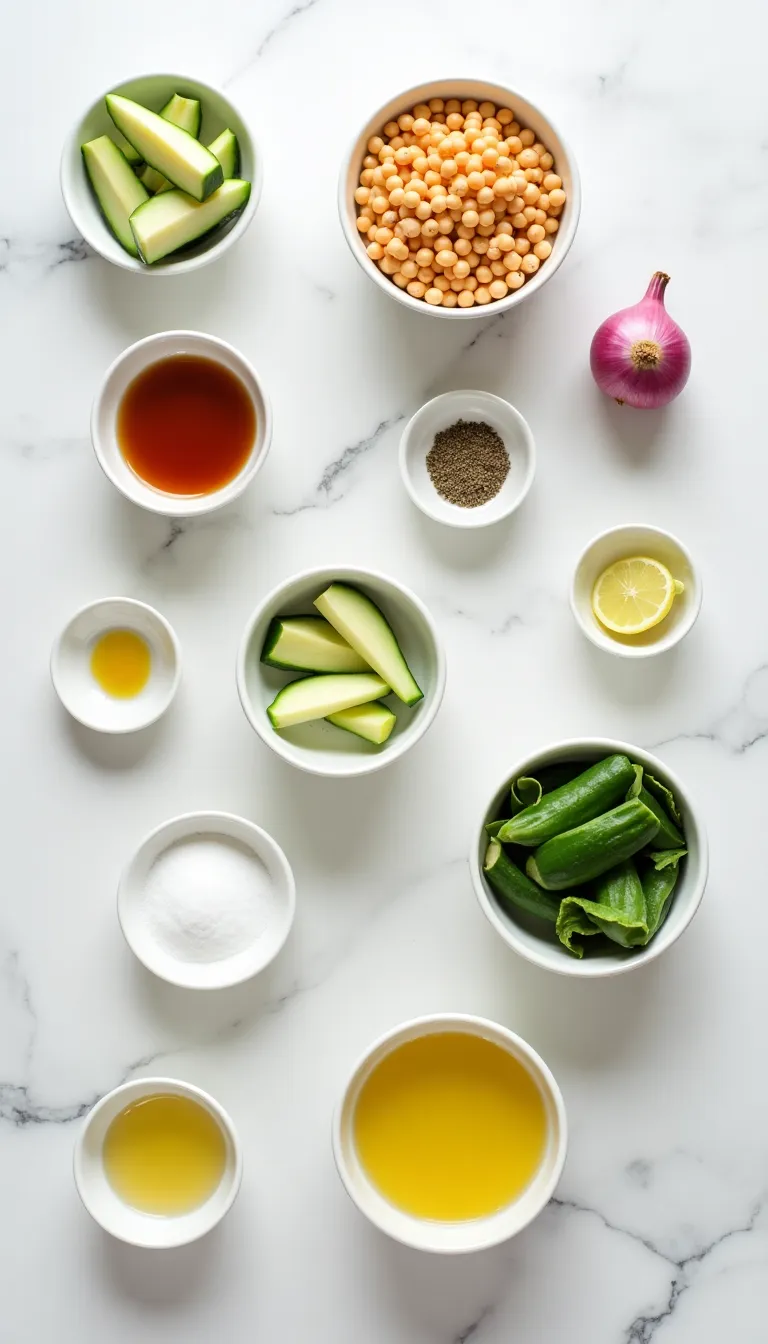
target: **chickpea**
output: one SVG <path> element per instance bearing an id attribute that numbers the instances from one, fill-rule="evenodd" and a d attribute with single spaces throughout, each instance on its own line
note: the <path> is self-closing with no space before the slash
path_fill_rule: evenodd
<path id="1" fill-rule="evenodd" d="M 477 268 L 475 275 L 480 285 L 485 285 L 491 282 L 493 278 L 493 274 L 489 266 L 481 266 Z"/>
<path id="2" fill-rule="evenodd" d="M 520 256 L 524 256 L 529 252 L 531 245 L 527 238 L 523 237 L 518 237 L 515 241 L 515 250 Z"/>
<path id="3" fill-rule="evenodd" d="M 461 215 L 462 223 L 468 228 L 473 229 L 479 224 L 479 216 L 477 211 L 473 209 L 468 209 Z"/>
<path id="4" fill-rule="evenodd" d="M 465 148 L 456 153 L 454 157 L 460 174 L 466 176 L 471 155 Z"/>
<path id="5" fill-rule="evenodd" d="M 525 175 L 527 181 L 536 183 L 537 185 L 541 185 L 543 178 L 543 172 L 538 168 L 526 169 Z"/>
<path id="6" fill-rule="evenodd" d="M 539 259 L 532 253 L 523 257 L 522 261 L 521 268 L 524 273 L 529 275 L 533 274 L 538 270 L 540 263 Z"/>
<path id="7" fill-rule="evenodd" d="M 402 187 L 399 187 L 390 192 L 389 203 L 396 211 L 404 202 L 405 193 Z"/>
<path id="8" fill-rule="evenodd" d="M 412 297 L 420 299 L 424 296 L 426 288 L 425 284 L 418 280 L 411 280 L 407 286 L 407 291 Z"/>
<path id="9" fill-rule="evenodd" d="M 539 162 L 539 166 L 546 172 L 552 169 L 554 161 L 553 156 L 548 152 L 540 154 Z"/>
<path id="10" fill-rule="evenodd" d="M 463 283 L 464 285 L 464 289 L 473 292 L 478 288 L 478 281 L 474 275 L 470 275 Z"/>
<path id="11" fill-rule="evenodd" d="M 528 225 L 529 225 L 535 222 L 536 210 L 533 206 L 529 206 L 524 209 L 522 213 Z"/>
<path id="12" fill-rule="evenodd" d="M 432 208 L 430 202 L 422 200 L 416 209 L 416 217 L 423 221 L 430 217 L 432 213 Z"/>
<path id="13" fill-rule="evenodd" d="M 449 289 L 448 291 L 443 294 L 442 303 L 443 307 L 451 308 L 456 306 L 457 302 L 457 295 Z"/>
<path id="14" fill-rule="evenodd" d="M 424 174 L 424 181 L 430 189 L 437 186 L 441 193 L 443 189 L 441 176 L 439 172 L 428 169 Z"/>
<path id="15" fill-rule="evenodd" d="M 504 265 L 501 260 L 494 260 L 491 264 L 490 268 L 494 277 L 503 277 L 506 273 Z"/>
<path id="16" fill-rule="evenodd" d="M 409 186 L 409 190 L 404 193 L 403 204 L 407 207 L 414 210 L 420 202 L 420 194 Z"/>
<path id="17" fill-rule="evenodd" d="M 521 168 L 526 169 L 530 169 L 538 167 L 539 161 L 539 156 L 535 149 L 531 148 L 524 148 L 517 156 Z"/>
<path id="18" fill-rule="evenodd" d="M 446 198 L 446 208 L 451 211 L 454 210 L 460 210 L 462 207 L 462 199 L 454 192 L 450 192 Z"/>
<path id="19" fill-rule="evenodd" d="M 380 227 L 375 230 L 374 241 L 383 247 L 386 247 L 389 242 L 393 239 L 394 235 L 392 231 L 389 227 Z"/>
<path id="20" fill-rule="evenodd" d="M 436 273 L 430 265 L 426 267 L 420 267 L 417 273 L 418 279 L 428 286 L 432 285 L 434 281 Z"/>
<path id="21" fill-rule="evenodd" d="M 505 297 L 508 292 L 506 282 L 500 279 L 494 279 L 487 289 L 492 300 L 497 300 Z"/>
<path id="22" fill-rule="evenodd" d="M 378 166 L 378 161 L 376 157 L 368 153 L 363 160 L 363 167 L 366 169 L 372 170 Z"/>
<path id="23" fill-rule="evenodd" d="M 403 275 L 409 280 L 413 279 L 417 276 L 418 268 L 417 261 L 411 257 L 410 257 L 402 263 L 400 270 Z"/>
<path id="24" fill-rule="evenodd" d="M 384 213 L 380 218 L 380 227 L 383 227 L 392 229 L 399 220 L 399 217 L 396 211 L 391 209 L 384 212 Z"/>
<path id="25" fill-rule="evenodd" d="M 454 221 L 449 216 L 443 215 L 438 222 L 438 233 L 445 235 L 452 233 L 454 226 Z"/>
<path id="26" fill-rule="evenodd" d="M 466 255 L 466 259 L 472 272 L 480 263 L 480 255 L 473 249 Z"/>
<path id="27" fill-rule="evenodd" d="M 456 253 L 449 249 L 444 249 L 437 252 L 435 257 L 436 264 L 443 268 L 452 267 L 458 259 Z"/>
<path id="28" fill-rule="evenodd" d="M 507 139 L 506 143 L 508 152 L 511 156 L 516 158 L 524 149 L 522 140 L 516 135 L 510 135 Z"/>
<path id="29" fill-rule="evenodd" d="M 536 243 L 533 249 L 534 255 L 541 261 L 546 260 L 550 255 L 552 251 L 552 246 L 550 242 L 545 239 Z"/>
<path id="30" fill-rule="evenodd" d="M 414 238 L 418 236 L 421 231 L 421 224 L 417 219 L 408 217 L 402 220 L 402 229 L 404 238 Z"/>
<path id="31" fill-rule="evenodd" d="M 458 306 L 464 308 L 468 308 L 474 305 L 474 297 L 473 293 L 464 288 L 457 297 Z"/>
<path id="32" fill-rule="evenodd" d="M 491 302 L 491 297 L 489 289 L 484 286 L 479 286 L 474 295 L 476 303 L 483 305 L 487 304 Z"/>
<path id="33" fill-rule="evenodd" d="M 360 184 L 364 186 L 371 187 L 373 183 L 373 172 L 369 169 L 365 169 L 360 175 Z"/>
<path id="34" fill-rule="evenodd" d="M 389 148 L 393 155 L 397 149 L 405 146 L 405 141 L 403 137 L 399 135 L 394 135 L 389 142 Z"/>
<path id="35" fill-rule="evenodd" d="M 399 288 L 404 289 L 408 283 L 407 277 L 400 270 L 391 277 L 393 281 Z"/>
<path id="36" fill-rule="evenodd" d="M 493 227 L 495 223 L 495 216 L 492 210 L 486 209 L 481 212 L 479 216 L 479 221 L 480 227 Z"/>
<path id="37" fill-rule="evenodd" d="M 470 273 L 470 265 L 466 259 L 458 259 L 454 265 L 453 269 L 455 278 L 462 280 L 466 278 Z"/>
<path id="38" fill-rule="evenodd" d="M 514 250 L 514 238 L 508 234 L 502 234 L 497 237 L 497 245 L 502 254 L 508 253 Z"/>
<path id="39" fill-rule="evenodd" d="M 382 259 L 378 262 L 379 267 L 386 275 L 390 276 L 396 273 L 399 269 L 399 264 L 397 260 L 385 254 Z"/>
<path id="40" fill-rule="evenodd" d="M 442 294 L 441 290 L 435 287 L 427 289 L 427 290 L 424 296 L 426 302 L 433 306 L 439 306 L 442 302 Z"/>
<path id="41" fill-rule="evenodd" d="M 415 259 L 419 267 L 423 268 L 431 265 L 435 257 L 434 251 L 426 247 L 421 247 L 415 255 Z"/>
<path id="42" fill-rule="evenodd" d="M 535 142 L 535 134 L 531 130 L 526 128 L 526 129 L 520 131 L 519 137 L 523 146 L 527 148 L 532 146 Z"/>
<path id="43" fill-rule="evenodd" d="M 565 192 L 561 188 L 556 188 L 549 192 L 550 210 L 555 209 L 560 209 L 565 204 L 566 198 Z"/>
<path id="44" fill-rule="evenodd" d="M 481 256 L 487 252 L 489 244 L 487 238 L 477 235 L 473 241 L 473 250 Z"/>
<path id="45" fill-rule="evenodd" d="M 494 188 L 490 186 L 486 185 L 479 190 L 477 194 L 477 202 L 481 207 L 491 205 L 494 200 Z"/>
<path id="46" fill-rule="evenodd" d="M 359 215 L 356 222 L 358 231 L 366 234 L 372 223 L 371 217 L 367 215 Z"/>
<path id="47" fill-rule="evenodd" d="M 526 235 L 531 244 L 536 244 L 544 240 L 545 236 L 545 230 L 541 225 L 534 223 L 529 228 Z"/>
<path id="48" fill-rule="evenodd" d="M 421 229 L 421 237 L 428 240 L 434 238 L 439 232 L 437 220 L 433 218 L 423 222 Z"/>
<path id="49" fill-rule="evenodd" d="M 514 114 L 511 109 L 505 107 L 498 110 L 496 116 L 500 125 L 505 126 L 509 124 L 514 118 Z"/>
<path id="50" fill-rule="evenodd" d="M 393 237 L 386 245 L 386 252 L 395 259 L 401 262 L 407 259 L 409 254 L 409 249 L 403 240 Z"/>
<path id="51" fill-rule="evenodd" d="M 540 211 L 545 214 L 549 207 L 549 197 L 546 192 L 542 192 L 539 197 L 537 214 Z"/>
<path id="52" fill-rule="evenodd" d="M 403 131 L 411 131 L 414 124 L 414 117 L 409 113 L 403 113 L 397 119 L 399 128 Z"/>
<path id="53" fill-rule="evenodd" d="M 562 182 L 558 175 L 554 173 L 547 173 L 543 181 L 544 191 L 551 192 L 562 187 Z"/>
<path id="54" fill-rule="evenodd" d="M 411 128 L 413 132 L 418 138 L 430 133 L 431 127 L 431 122 L 428 116 L 420 115 L 414 121 Z M 420 109 L 413 109 L 416 111 Z"/>
<path id="55" fill-rule="evenodd" d="M 539 187 L 534 183 L 527 183 L 524 191 L 523 192 L 523 198 L 528 205 L 533 205 L 538 201 L 540 194 Z"/>
<path id="56" fill-rule="evenodd" d="M 496 165 L 500 156 L 498 150 L 492 146 L 487 147 L 482 154 L 482 160 L 485 168 L 494 168 Z"/>
<path id="57" fill-rule="evenodd" d="M 463 101 L 460 106 L 460 110 L 465 116 L 470 113 L 476 112 L 478 109 L 478 104 L 476 100 L 468 99 Z"/>
<path id="58" fill-rule="evenodd" d="M 525 282 L 525 277 L 521 270 L 509 274 L 507 278 L 507 285 L 508 289 L 513 290 L 519 289 Z"/>
<path id="59" fill-rule="evenodd" d="M 522 260 L 519 254 L 514 250 L 504 255 L 503 265 L 506 272 L 514 272 L 519 270 L 521 266 Z"/>
<path id="60" fill-rule="evenodd" d="M 547 234 L 551 235 L 558 231 L 559 225 L 558 220 L 556 219 L 549 218 L 544 226 Z"/>
<path id="61" fill-rule="evenodd" d="M 368 246 L 366 250 L 368 255 L 372 260 L 377 261 L 384 257 L 384 249 L 381 244 L 373 240 Z"/>

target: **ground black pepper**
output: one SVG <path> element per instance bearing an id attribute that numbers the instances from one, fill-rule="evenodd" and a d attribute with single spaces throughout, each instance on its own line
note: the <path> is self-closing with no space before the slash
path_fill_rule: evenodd
<path id="1" fill-rule="evenodd" d="M 437 433 L 426 460 L 429 475 L 439 494 L 450 503 L 469 508 L 481 506 L 496 496 L 508 475 L 510 464 L 508 455 L 502 439 L 492 427 L 483 421 L 468 421 L 460 419 L 455 424 Z"/>

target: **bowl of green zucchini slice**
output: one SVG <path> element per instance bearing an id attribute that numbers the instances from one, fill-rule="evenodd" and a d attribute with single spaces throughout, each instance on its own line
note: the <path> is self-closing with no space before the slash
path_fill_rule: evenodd
<path id="1" fill-rule="evenodd" d="M 373 772 L 403 755 L 424 735 L 438 713 L 446 682 L 445 657 L 433 618 L 416 594 L 377 571 L 345 567 L 306 570 L 278 586 L 264 598 L 248 620 L 239 648 L 236 673 L 238 692 L 246 718 L 264 743 L 290 763 L 310 773 L 341 778 Z"/>
<path id="2" fill-rule="evenodd" d="M 674 943 L 693 919 L 703 896 L 709 868 L 705 828 L 685 786 L 659 759 L 634 746 L 608 739 L 584 738 L 553 744 L 522 761 L 508 773 L 485 810 L 472 843 L 470 865 L 476 896 L 487 919 L 508 945 L 529 961 L 560 974 L 596 977 L 616 975 L 653 960 Z"/>
<path id="3" fill-rule="evenodd" d="M 95 101 L 76 124 L 64 144 L 60 173 L 63 198 L 74 225 L 97 253 L 119 267 L 148 275 L 183 274 L 212 262 L 243 234 L 256 212 L 262 187 L 262 160 L 245 120 L 224 94 L 201 81 L 174 74 L 152 74 L 123 82 Z"/>

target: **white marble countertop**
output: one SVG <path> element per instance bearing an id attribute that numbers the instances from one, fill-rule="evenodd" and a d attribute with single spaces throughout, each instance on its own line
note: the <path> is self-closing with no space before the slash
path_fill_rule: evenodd
<path id="1" fill-rule="evenodd" d="M 393 0 L 384 8 L 344 0 L 187 2 L 45 4 L 10 10 L 5 19 L 3 191 L 0 219 L 2 553 L 4 572 L 3 896 L 0 908 L 0 1189 L 2 1193 L 1 1341 L 321 1344 L 714 1344 L 763 1342 L 768 1301 L 768 1088 L 765 1069 L 764 818 L 768 669 L 761 551 L 766 473 L 762 426 L 767 200 L 762 6 L 686 0 L 486 7 Z M 575 246 L 556 279 L 516 314 L 455 325 L 408 313 L 369 284 L 348 253 L 335 216 L 336 166 L 363 115 L 397 89 L 440 74 L 483 74 L 524 90 L 563 127 L 583 170 L 584 208 Z M 560 980 L 521 962 L 500 943 L 477 909 L 464 859 L 474 818 L 507 766 L 537 744 L 585 732 L 618 736 L 657 750 L 695 789 L 710 828 L 712 874 L 700 915 L 677 946 L 645 970 L 605 984 Z M 375 1233 L 347 1200 L 332 1165 L 329 1136 L 331 1108 L 352 1061 L 372 1038 L 405 1017 L 441 1008 L 486 1014 L 516 1029 L 542 1053 L 562 1085 L 572 1130 L 559 1196 L 529 1231 L 494 1253 L 448 1262 L 407 1252 Z M 415 587 L 437 616 L 448 651 L 448 694 L 433 730 L 406 759 L 363 781 L 329 782 L 295 772 L 258 743 L 237 703 L 233 661 L 244 620 L 264 590 L 300 567 L 340 561 L 379 567 Z M 229 88 L 260 136 L 266 163 L 265 193 L 252 230 L 220 263 L 180 281 L 141 281 L 94 258 L 74 235 L 58 195 L 58 156 L 65 131 L 89 99 L 120 78 L 151 69 L 183 70 Z M 137 512 L 102 477 L 89 445 L 89 405 L 104 368 L 125 345 L 153 331 L 186 326 L 208 330 L 238 344 L 262 373 L 276 413 L 272 453 L 254 488 L 231 510 L 185 527 Z M 124 944 L 114 914 L 117 874 L 146 830 L 177 812 L 199 808 L 234 810 L 261 822 L 286 848 L 299 884 L 295 935 L 271 971 L 248 987 L 212 998 L 175 992 L 141 971 Z M 70 1158 L 80 1116 L 118 1081 L 150 1072 L 177 1075 L 211 1090 L 232 1113 L 247 1145 L 244 1189 L 229 1219 L 203 1243 L 157 1257 L 111 1242 L 86 1216 L 74 1191 Z M 526 505 L 510 523 L 473 536 L 440 529 L 415 512 L 400 483 L 396 455 L 401 423 L 429 394 L 464 384 L 510 398 L 530 421 L 539 447 L 538 475 Z M 143 598 L 167 614 L 184 644 L 185 680 L 172 713 L 150 737 L 109 743 L 75 727 L 55 700 L 47 672 L 52 638 L 77 605 L 112 592 Z M 706 593 L 700 623 L 674 654 L 638 667 L 600 654 L 577 633 L 565 597 L 574 558 L 592 533 L 621 521 L 651 521 L 679 533 L 701 565 Z M 640 297 L 654 268 L 671 271 L 668 306 L 691 337 L 695 367 L 686 393 L 665 414 L 624 412 L 599 396 L 588 375 L 588 341 L 602 317 Z M 291 168 L 291 136 L 299 131 L 301 163 Z"/>

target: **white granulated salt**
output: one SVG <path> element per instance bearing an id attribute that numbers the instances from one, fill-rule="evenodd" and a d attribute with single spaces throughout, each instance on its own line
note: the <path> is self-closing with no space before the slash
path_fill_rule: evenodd
<path id="1" fill-rule="evenodd" d="M 161 853 L 150 869 L 145 885 L 143 907 L 146 920 L 157 942 L 178 959 L 193 962 L 213 962 L 226 959 L 244 951 L 266 931 L 276 911 L 276 898 L 267 870 L 251 850 L 228 838 L 199 835 L 177 842 Z"/>

